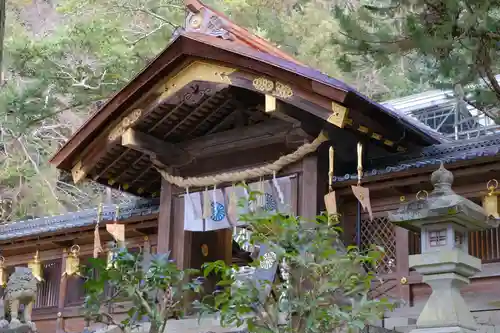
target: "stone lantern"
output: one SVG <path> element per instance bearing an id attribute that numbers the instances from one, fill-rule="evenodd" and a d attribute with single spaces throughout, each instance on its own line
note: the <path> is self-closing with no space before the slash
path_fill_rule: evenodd
<path id="1" fill-rule="evenodd" d="M 477 330 L 477 325 L 469 309 L 460 293 L 460 288 L 470 282 L 469 278 L 476 273 L 481 270 L 481 260 L 468 254 L 468 242 L 467 235 L 469 231 L 475 231 L 495 227 L 488 219 L 482 207 L 463 197 L 456 194 L 452 189 L 453 175 L 441 165 L 431 176 L 431 182 L 434 187 L 433 191 L 425 197 L 420 197 L 416 200 L 403 205 L 395 212 L 389 213 L 389 220 L 396 225 L 421 234 L 421 254 L 409 256 L 409 266 L 413 268 L 423 276 L 423 282 L 431 286 L 432 292 L 417 321 L 417 326 L 413 333 L 422 332 L 464 332 Z"/>

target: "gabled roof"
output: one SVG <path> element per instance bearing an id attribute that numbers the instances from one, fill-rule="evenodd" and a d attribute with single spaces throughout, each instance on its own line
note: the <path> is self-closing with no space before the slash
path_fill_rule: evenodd
<path id="1" fill-rule="evenodd" d="M 184 71 L 193 63 L 214 64 L 222 68 L 230 68 L 237 77 L 230 79 L 231 85 L 264 94 L 251 85 L 256 78 L 272 79 L 293 89 L 293 98 L 289 98 L 284 101 L 302 111 L 320 119 L 327 125 L 334 113 L 334 105 L 348 109 L 351 122 L 344 125 L 352 131 L 362 134 L 386 147 L 405 150 L 404 144 L 420 147 L 442 142 L 442 136 L 424 126 L 419 122 L 401 113 L 388 109 L 381 105 L 370 100 L 351 87 L 318 71 L 303 65 L 271 44 L 239 27 L 220 14 L 194 0 L 187 2 L 189 10 L 185 31 L 179 31 L 163 52 L 155 59 L 124 88 L 109 99 L 107 103 L 91 116 L 88 120 L 55 155 L 50 161 L 59 168 L 70 172 L 80 161 L 84 155 L 94 162 L 87 164 L 91 169 L 96 161 L 104 161 L 101 154 L 108 154 L 106 150 L 112 143 L 106 141 L 108 134 L 130 115 L 138 102 L 144 101 L 145 96 L 151 100 L 152 92 L 156 92 L 168 82 Z M 95 175 L 94 180 L 107 184 L 108 180 Z M 113 163 L 115 156 L 107 155 L 106 163 Z M 144 108 L 149 108 L 159 100 L 155 97 L 153 101 Z M 155 121 L 144 116 L 141 121 Z M 106 152 L 89 152 L 99 149 Z M 177 119 L 187 115 L 177 114 Z M 193 80 L 200 80 L 197 75 Z M 143 177 L 154 177 L 148 174 Z M 137 189 L 143 191 L 143 186 Z"/>
<path id="2" fill-rule="evenodd" d="M 154 60 L 125 87 L 108 100 L 106 104 L 88 119 L 50 161 L 58 166 L 64 165 L 66 160 L 71 155 L 80 153 L 83 148 L 88 145 L 90 138 L 112 121 L 122 116 L 131 104 L 155 85 L 178 63 L 191 57 L 216 61 L 229 61 L 246 69 L 280 77 L 283 81 L 292 80 L 310 92 L 335 101 L 346 106 L 355 108 L 381 123 L 391 120 L 395 121 L 428 144 L 436 143 L 442 140 L 438 133 L 431 131 L 419 122 L 401 113 L 388 109 L 377 103 L 370 100 L 343 82 L 328 76 L 314 69 L 268 54 L 228 41 L 197 33 L 181 32 L 159 56 Z M 236 55 L 240 60 L 233 60 Z"/>

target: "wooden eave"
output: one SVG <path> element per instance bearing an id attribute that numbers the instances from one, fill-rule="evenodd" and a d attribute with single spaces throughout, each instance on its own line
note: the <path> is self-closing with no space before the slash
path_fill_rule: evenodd
<path id="1" fill-rule="evenodd" d="M 133 106 L 141 97 L 145 95 L 157 85 L 162 79 L 171 75 L 176 72 L 176 67 L 188 64 L 196 59 L 208 59 L 212 60 L 233 58 L 236 54 L 223 54 L 226 50 L 217 49 L 211 50 L 212 47 L 208 44 L 202 43 L 183 33 L 175 39 L 168 47 L 126 86 L 112 97 L 103 107 L 92 115 L 76 132 L 68 141 L 52 158 L 50 162 L 59 168 L 69 170 L 72 166 L 74 157 L 82 152 L 83 148 L 87 146 L 107 125 L 115 119 L 119 118 Z M 344 91 L 339 91 L 338 98 L 343 99 Z"/>
<path id="2" fill-rule="evenodd" d="M 335 87 L 308 77 L 299 75 L 292 72 L 293 68 L 287 69 L 281 68 L 276 64 L 252 54 L 251 50 L 245 50 L 240 46 L 234 46 L 231 42 L 196 34 L 188 33 L 179 36 L 154 60 L 126 86 L 112 97 L 101 109 L 94 113 L 58 151 L 49 161 L 57 167 L 65 169 L 70 168 L 72 163 L 71 158 L 80 153 L 109 122 L 120 117 L 123 113 L 127 112 L 132 105 L 161 81 L 161 79 L 167 77 L 185 60 L 194 60 L 194 58 L 218 61 L 231 64 L 247 70 L 278 78 L 286 82 L 293 82 L 294 86 L 317 96 L 330 99 L 342 105 L 350 92 L 343 88 Z M 432 138 L 427 138 L 427 141 L 432 142 Z"/>
<path id="3" fill-rule="evenodd" d="M 27 253 L 33 253 L 36 249 L 43 250 L 57 249 L 62 247 L 65 248 L 77 243 L 80 245 L 91 244 L 94 242 L 94 233 L 95 225 L 87 225 L 59 230 L 42 232 L 35 235 L 16 237 L 4 240 L 0 240 L 0 245 L 3 255 L 17 255 Z M 136 216 L 119 221 L 126 225 L 126 237 L 138 237 L 156 233 L 157 225 L 158 213 L 154 213 L 149 215 Z M 113 221 L 104 221 L 100 230 L 101 240 L 103 244 L 114 239 L 105 230 L 104 225 L 114 223 Z"/>

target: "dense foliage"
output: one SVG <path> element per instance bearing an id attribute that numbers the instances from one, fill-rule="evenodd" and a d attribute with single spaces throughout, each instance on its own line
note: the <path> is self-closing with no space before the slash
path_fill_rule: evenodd
<path id="1" fill-rule="evenodd" d="M 380 318 L 386 309 L 391 307 L 386 299 L 374 300 L 367 297 L 374 274 L 371 270 L 377 263 L 383 253 L 380 248 L 375 247 L 365 253 L 360 253 L 356 247 L 343 248 L 339 238 L 340 229 L 336 224 L 335 217 L 320 216 L 313 222 L 308 222 L 298 217 L 276 213 L 271 213 L 259 209 L 239 217 L 252 232 L 248 242 L 254 245 L 266 245 L 268 255 L 261 253 L 259 258 L 251 264 L 256 273 L 261 266 L 268 267 L 274 262 L 278 263 L 281 274 L 273 281 L 258 281 L 259 275 L 247 278 L 238 273 L 237 267 L 231 267 L 220 261 L 206 264 L 203 271 L 206 277 L 214 271 L 220 278 L 219 287 L 213 295 L 206 297 L 201 305 L 203 313 L 220 312 L 220 323 L 224 326 L 246 326 L 250 332 L 261 333 L 278 333 L 293 332 L 302 333 L 348 331 L 364 328 L 368 324 Z M 250 194 L 250 201 L 255 200 L 257 193 Z M 270 296 L 265 297 L 267 288 Z"/>
<path id="2" fill-rule="evenodd" d="M 251 237 L 239 241 L 256 246 L 267 246 L 267 251 L 258 255 L 255 261 L 249 265 L 257 270 L 244 278 L 238 266 L 228 266 L 222 260 L 205 264 L 202 270 L 205 278 L 218 280 L 215 291 L 193 304 L 201 316 L 218 314 L 223 327 L 246 327 L 250 333 L 304 333 L 329 332 L 360 329 L 380 318 L 385 311 L 393 306 L 385 299 L 369 299 L 368 294 L 375 273 L 370 269 L 377 264 L 383 253 L 381 248 L 375 247 L 365 253 L 360 253 L 356 247 L 344 248 L 339 239 L 340 228 L 336 224 L 335 217 L 320 216 L 312 223 L 297 217 L 266 211 L 256 205 L 258 193 L 249 191 L 249 201 L 241 200 L 241 206 L 255 208 L 239 218 L 251 232 Z M 151 322 L 149 333 L 163 332 L 169 318 L 182 316 L 183 310 L 190 308 L 188 292 L 198 293 L 209 290 L 210 283 L 204 286 L 203 279 L 195 277 L 200 272 L 193 270 L 180 271 L 173 260 L 169 260 L 168 254 L 151 255 L 147 252 L 132 253 L 123 248 L 114 250 L 113 261 L 107 262 L 102 259 L 92 259 L 87 273 L 85 307 L 87 318 L 94 321 L 117 325 L 125 332 L 145 322 Z M 113 314 L 107 310 L 125 306 L 129 301 L 131 306 L 124 321 L 117 322 Z M 263 267 L 268 271 L 279 272 L 274 280 L 269 280 L 256 272 Z"/>
<path id="3" fill-rule="evenodd" d="M 366 60 L 380 68 L 399 62 L 406 64 L 406 70 L 409 78 L 420 82 L 424 79 L 439 88 L 454 89 L 459 97 L 495 118 L 499 118 L 498 105 L 500 98 L 500 84 L 497 77 L 500 67 L 500 3 L 496 1 L 430 0 L 388 0 L 386 1 L 370 1 L 353 10 L 338 6 L 336 10 L 336 17 L 341 27 L 342 37 L 338 39 L 347 53 L 337 61 L 346 70 L 350 70 L 361 53 Z"/>
<path id="4" fill-rule="evenodd" d="M 86 294 L 84 306 L 85 314 L 89 320 L 118 326 L 124 332 L 147 321 L 150 325 L 148 332 L 153 333 L 164 332 L 169 318 L 181 315 L 186 304 L 184 300 L 188 290 L 199 292 L 200 284 L 195 281 L 189 282 L 188 275 L 196 272 L 192 270 L 183 271 L 178 269 L 175 262 L 169 258 L 169 254 L 145 255 L 141 253 L 132 253 L 125 248 L 115 250 L 112 262 L 108 262 L 103 259 L 90 259 L 85 286 Z M 128 303 L 130 308 L 125 319 L 119 322 L 106 309 L 117 309 Z"/>

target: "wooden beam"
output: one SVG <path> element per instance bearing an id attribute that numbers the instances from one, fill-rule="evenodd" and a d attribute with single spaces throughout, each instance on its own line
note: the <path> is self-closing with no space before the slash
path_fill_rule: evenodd
<path id="1" fill-rule="evenodd" d="M 176 145 L 156 138 L 150 135 L 132 129 L 128 129 L 123 134 L 121 138 L 121 144 L 126 147 L 140 152 L 159 162 L 164 165 L 184 165 L 188 163 L 192 160 L 192 156 L 187 152 Z"/>
<path id="2" fill-rule="evenodd" d="M 294 126 L 280 120 L 270 120 L 256 125 L 230 130 L 201 137 L 176 145 L 156 138 L 150 135 L 129 128 L 122 136 L 122 145 L 148 155 L 153 159 L 167 166 L 175 166 L 186 165 L 195 158 L 200 159 L 237 151 L 245 150 L 277 143 L 285 142 L 288 135 L 289 136 L 308 138 L 306 133 L 299 128 L 294 128 Z"/>
<path id="3" fill-rule="evenodd" d="M 191 140 L 185 143 L 180 144 L 180 148 L 184 149 L 197 158 L 201 158 L 208 157 L 224 153 L 250 149 L 267 145 L 284 142 L 287 135 L 291 133 L 294 129 L 292 125 L 279 120 L 269 120 L 255 125 L 217 133 Z"/>

